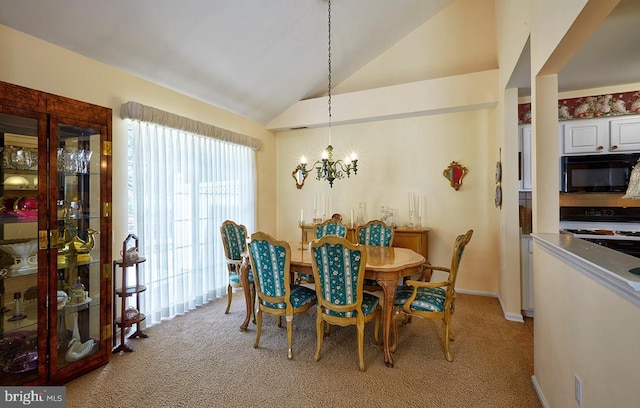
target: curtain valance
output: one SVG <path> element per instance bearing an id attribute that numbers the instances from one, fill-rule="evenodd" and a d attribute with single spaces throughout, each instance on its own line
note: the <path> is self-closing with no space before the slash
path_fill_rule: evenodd
<path id="1" fill-rule="evenodd" d="M 130 101 L 121 105 L 120 114 L 123 119 L 129 119 L 152 123 L 197 134 L 232 143 L 249 147 L 254 150 L 260 150 L 261 146 L 261 141 L 256 138 L 231 131 L 175 114 L 171 113 L 152 107 L 141 104 L 137 102 Z"/>

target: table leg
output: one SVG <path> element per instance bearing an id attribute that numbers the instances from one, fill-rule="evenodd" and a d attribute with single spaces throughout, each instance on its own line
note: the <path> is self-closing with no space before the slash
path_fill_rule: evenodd
<path id="1" fill-rule="evenodd" d="M 383 316 L 383 343 L 385 364 L 389 367 L 393 367 L 394 364 L 392 354 L 390 350 L 390 338 L 391 326 L 393 319 L 393 307 L 395 299 L 395 294 L 398 284 L 398 279 L 389 281 L 385 280 L 379 280 L 378 282 L 383 289 L 384 297 L 382 310 Z"/>
<path id="2" fill-rule="evenodd" d="M 243 256 L 243 260 L 239 272 L 240 278 L 243 288 L 244 298 L 245 296 L 246 315 L 245 319 L 240 328 L 241 331 L 246 331 L 247 329 L 252 312 L 252 296 L 250 288 L 249 278 L 250 268 L 250 263 L 247 257 Z"/>

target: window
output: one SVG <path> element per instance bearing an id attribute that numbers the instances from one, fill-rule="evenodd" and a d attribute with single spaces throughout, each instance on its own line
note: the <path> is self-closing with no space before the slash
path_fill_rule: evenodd
<path id="1" fill-rule="evenodd" d="M 228 278 L 219 228 L 226 218 L 245 225 L 249 231 L 255 230 L 255 194 L 256 188 L 255 151 L 250 147 L 138 120 L 129 122 L 128 186 L 129 194 L 129 231 L 140 237 L 140 253 L 147 261 L 141 266 L 142 282 L 148 287 L 141 298 L 141 307 L 147 318 L 145 323 L 149 326 L 192 309 L 226 293 Z"/>

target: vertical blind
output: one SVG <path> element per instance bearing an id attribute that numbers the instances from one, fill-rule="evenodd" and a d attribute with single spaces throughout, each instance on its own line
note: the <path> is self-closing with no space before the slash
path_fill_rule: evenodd
<path id="1" fill-rule="evenodd" d="M 130 125 L 129 179 L 130 199 L 130 230 L 140 237 L 140 253 L 147 259 L 142 268 L 142 280 L 147 289 L 142 298 L 141 307 L 147 318 L 145 323 L 149 326 L 192 309 L 226 293 L 228 278 L 219 228 L 224 220 L 230 219 L 247 227 L 248 231 L 255 231 L 255 200 L 256 184 L 255 151 L 250 147 L 138 120 L 131 120 Z"/>

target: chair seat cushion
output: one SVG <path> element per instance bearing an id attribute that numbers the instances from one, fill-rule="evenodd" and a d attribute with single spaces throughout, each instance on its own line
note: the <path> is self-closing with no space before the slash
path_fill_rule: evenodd
<path id="1" fill-rule="evenodd" d="M 292 284 L 291 289 L 290 301 L 294 309 L 302 307 L 317 300 L 316 293 L 314 290 L 309 288 L 302 285 Z M 268 302 L 264 302 L 264 305 L 271 308 L 282 309 L 286 308 L 285 302 L 273 303 Z"/>
<path id="2" fill-rule="evenodd" d="M 364 316 L 368 316 L 375 311 L 379 303 L 379 298 L 372 294 L 364 292 L 363 295 L 362 309 Z M 340 317 L 356 317 L 356 311 L 344 312 L 337 312 L 329 310 L 325 311 L 330 315 Z"/>
<path id="3" fill-rule="evenodd" d="M 312 282 L 314 281 L 314 276 L 313 274 L 299 273 L 298 272 L 298 277 L 301 281 Z"/>
<path id="4" fill-rule="evenodd" d="M 241 285 L 241 281 L 238 272 L 233 271 L 229 275 L 229 281 L 232 287 L 233 286 L 240 287 Z M 248 273 L 248 278 L 250 283 L 254 283 L 254 280 L 253 273 Z"/>
<path id="5" fill-rule="evenodd" d="M 440 312 L 444 311 L 444 304 L 446 297 L 446 291 L 442 288 L 431 288 L 419 287 L 417 293 L 415 300 L 411 304 L 410 309 L 413 310 L 427 312 Z M 402 285 L 396 291 L 396 295 L 394 303 L 394 306 L 398 307 L 402 307 L 412 295 L 414 288 L 410 286 Z"/>

